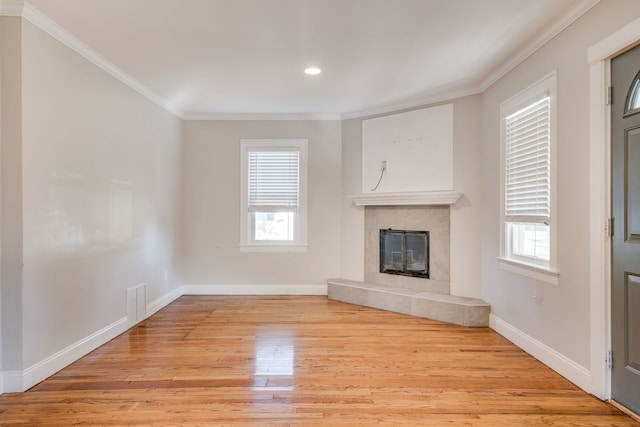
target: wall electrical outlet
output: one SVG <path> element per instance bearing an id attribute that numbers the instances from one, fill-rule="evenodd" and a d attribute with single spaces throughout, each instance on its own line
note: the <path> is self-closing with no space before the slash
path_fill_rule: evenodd
<path id="1" fill-rule="evenodd" d="M 384 160 L 380 162 L 380 168 L 381 172 L 383 172 L 387 170 L 387 162 L 388 161 Z"/>

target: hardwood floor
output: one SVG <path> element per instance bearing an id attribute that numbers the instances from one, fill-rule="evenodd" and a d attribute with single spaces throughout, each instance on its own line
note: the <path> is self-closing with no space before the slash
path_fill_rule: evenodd
<path id="1" fill-rule="evenodd" d="M 82 425 L 165 425 L 334 425 L 529 426 L 639 426 L 619 410 L 587 394 L 488 328 L 466 328 L 328 300 L 324 297 L 236 297 L 184 296 L 132 329 L 26 392 L 0 397 L 0 425 L 59 426 Z"/>

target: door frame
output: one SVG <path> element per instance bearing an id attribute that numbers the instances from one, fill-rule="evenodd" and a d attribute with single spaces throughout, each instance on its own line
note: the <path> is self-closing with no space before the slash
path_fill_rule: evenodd
<path id="1" fill-rule="evenodd" d="M 603 400 L 611 400 L 611 369 L 607 367 L 607 355 L 611 347 L 611 259 L 612 245 L 606 231 L 607 220 L 611 217 L 611 132 L 611 109 L 607 102 L 607 89 L 611 83 L 611 58 L 640 44 L 640 17 L 602 40 L 588 49 L 589 79 L 589 171 L 590 199 L 589 213 L 590 249 L 590 356 L 591 390 L 586 390 Z"/>

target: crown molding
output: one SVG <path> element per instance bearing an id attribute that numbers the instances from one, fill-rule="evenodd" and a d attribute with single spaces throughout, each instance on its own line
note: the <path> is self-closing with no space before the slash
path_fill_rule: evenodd
<path id="1" fill-rule="evenodd" d="M 52 37 L 82 56 L 89 61 L 167 111 L 182 119 L 182 112 L 173 104 L 160 96 L 99 54 L 84 43 L 29 4 L 19 1 L 23 4 L 21 16 L 25 19 Z M 0 0 L 4 3 L 8 0 Z"/>
<path id="2" fill-rule="evenodd" d="M 222 121 L 227 120 L 231 121 L 254 120 L 278 120 L 282 121 L 289 120 L 293 121 L 298 120 L 298 121 L 309 120 L 320 121 L 327 120 L 325 121 L 341 120 L 341 115 L 338 113 L 184 113 L 182 116 L 183 120 L 198 121 L 196 120 L 209 121 Z"/>
<path id="3" fill-rule="evenodd" d="M 485 79 L 480 85 L 480 91 L 483 92 L 541 48 L 565 29 L 600 2 L 600 0 L 582 0 L 529 43 L 514 56 L 504 63 Z"/>
<path id="4" fill-rule="evenodd" d="M 402 110 L 406 110 L 419 107 L 423 107 L 427 105 L 450 101 L 456 99 L 477 94 L 482 92 L 478 87 L 472 86 L 465 87 L 441 94 L 422 98 L 411 101 L 365 110 L 355 112 L 343 113 L 340 116 L 342 120 L 353 119 L 398 112 Z"/>
<path id="5" fill-rule="evenodd" d="M 18 17 L 22 15 L 24 3 L 24 0 L 0 0 L 0 16 Z"/>

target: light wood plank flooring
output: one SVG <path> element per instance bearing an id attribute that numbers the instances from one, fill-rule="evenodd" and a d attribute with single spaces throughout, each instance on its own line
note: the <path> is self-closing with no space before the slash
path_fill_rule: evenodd
<path id="1" fill-rule="evenodd" d="M 236 297 L 184 296 L 138 325 L 25 393 L 0 396 L 0 424 L 39 426 L 102 425 L 309 425 L 552 426 L 636 426 L 640 425 L 614 407 L 587 394 L 488 328 L 467 328 L 328 300 L 324 297 Z"/>

